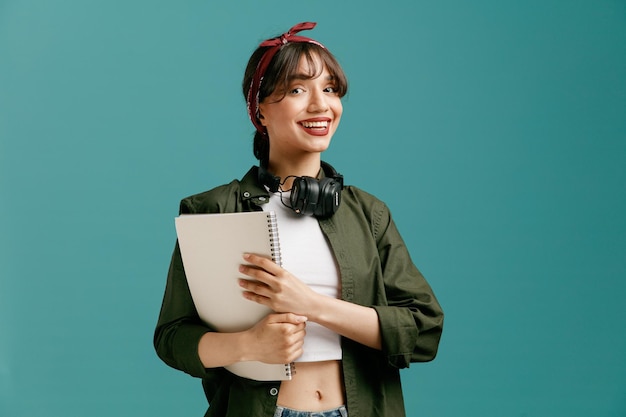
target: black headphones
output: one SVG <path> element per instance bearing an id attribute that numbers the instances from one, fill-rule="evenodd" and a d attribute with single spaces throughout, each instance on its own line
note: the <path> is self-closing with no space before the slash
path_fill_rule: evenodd
<path id="1" fill-rule="evenodd" d="M 343 176 L 336 171 L 330 164 L 322 161 L 321 165 L 326 176 L 319 180 L 316 178 L 305 176 L 294 178 L 293 185 L 291 191 L 289 207 L 295 212 L 302 215 L 313 215 L 318 218 L 322 219 L 331 217 L 338 209 L 341 201 L 341 190 L 343 187 Z M 269 188 L 270 192 L 279 192 L 282 179 L 273 175 L 261 164 L 258 171 L 258 178 L 261 183 Z"/>

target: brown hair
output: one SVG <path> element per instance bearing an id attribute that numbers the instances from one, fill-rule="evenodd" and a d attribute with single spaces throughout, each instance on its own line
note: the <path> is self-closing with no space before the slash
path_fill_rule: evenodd
<path id="1" fill-rule="evenodd" d="M 334 56 L 325 48 L 315 43 L 291 42 L 282 46 L 272 59 L 264 75 L 259 92 L 259 104 L 275 92 L 286 94 L 291 78 L 297 73 L 301 57 L 306 59 L 310 72 L 309 77 L 313 79 L 319 76 L 325 68 L 335 80 L 338 97 L 342 97 L 347 93 L 348 83 L 344 72 Z M 253 77 L 258 64 L 268 47 L 259 47 L 251 56 L 245 71 L 242 87 L 244 98 L 247 98 Z M 256 158 L 260 160 L 262 164 L 267 164 L 269 157 L 269 141 L 268 136 L 256 131 L 253 144 L 253 152 Z M 316 58 L 320 59 L 323 65 L 318 68 Z"/>

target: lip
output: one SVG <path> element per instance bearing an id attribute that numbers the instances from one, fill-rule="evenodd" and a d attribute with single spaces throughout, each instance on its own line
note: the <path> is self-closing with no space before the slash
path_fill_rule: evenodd
<path id="1" fill-rule="evenodd" d="M 313 118 L 305 119 L 297 122 L 301 129 L 302 129 L 307 133 L 314 136 L 324 136 L 328 134 L 330 130 L 331 122 L 332 124 L 332 119 L 328 117 L 315 117 Z M 304 124 L 307 123 L 319 123 L 322 122 L 326 122 L 326 127 L 305 127 Z"/>

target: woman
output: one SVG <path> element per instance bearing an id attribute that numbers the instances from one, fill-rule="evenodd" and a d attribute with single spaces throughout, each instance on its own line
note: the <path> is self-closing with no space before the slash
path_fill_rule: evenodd
<path id="1" fill-rule="evenodd" d="M 189 293 L 178 246 L 174 251 L 154 342 L 158 355 L 169 365 L 202 379 L 209 406 L 206 416 L 309 416 L 311 411 L 326 416 L 404 416 L 399 370 L 414 362 L 430 361 L 435 357 L 443 325 L 443 313 L 431 289 L 413 263 L 384 203 L 354 186 L 343 186 L 343 178 L 328 164 L 321 161 L 321 153 L 327 149 L 342 117 L 341 99 L 347 91 L 346 77 L 332 54 L 318 42 L 296 33 L 313 28 L 315 23 L 301 23 L 279 37 L 264 41 L 250 58 L 242 84 L 251 120 L 255 126 L 254 153 L 260 162 L 259 167 L 252 167 L 242 179 L 181 200 L 180 213 L 275 211 L 278 217 L 284 263 L 281 267 L 267 259 L 246 253 L 240 266 L 242 297 L 270 307 L 274 312 L 245 332 L 219 334 L 200 321 Z M 229 373 L 222 367 L 244 359 L 273 363 L 296 363 L 296 373 L 290 381 L 255 382 Z"/>

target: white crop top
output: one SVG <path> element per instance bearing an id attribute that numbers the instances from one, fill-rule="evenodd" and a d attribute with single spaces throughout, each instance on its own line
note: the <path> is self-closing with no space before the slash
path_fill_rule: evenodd
<path id="1" fill-rule="evenodd" d="M 338 266 L 328 242 L 323 234 L 315 217 L 297 214 L 281 203 L 281 193 L 270 193 L 270 202 L 263 205 L 263 211 L 272 211 L 276 212 L 282 259 L 282 266 L 316 292 L 334 298 L 338 298 L 340 289 L 340 280 Z M 303 355 L 295 362 L 313 362 L 329 360 L 341 360 L 342 354 L 339 335 L 316 323 L 307 322 L 305 339 L 303 349 Z M 289 203 L 290 192 L 282 192 L 282 197 L 286 203 Z"/>

